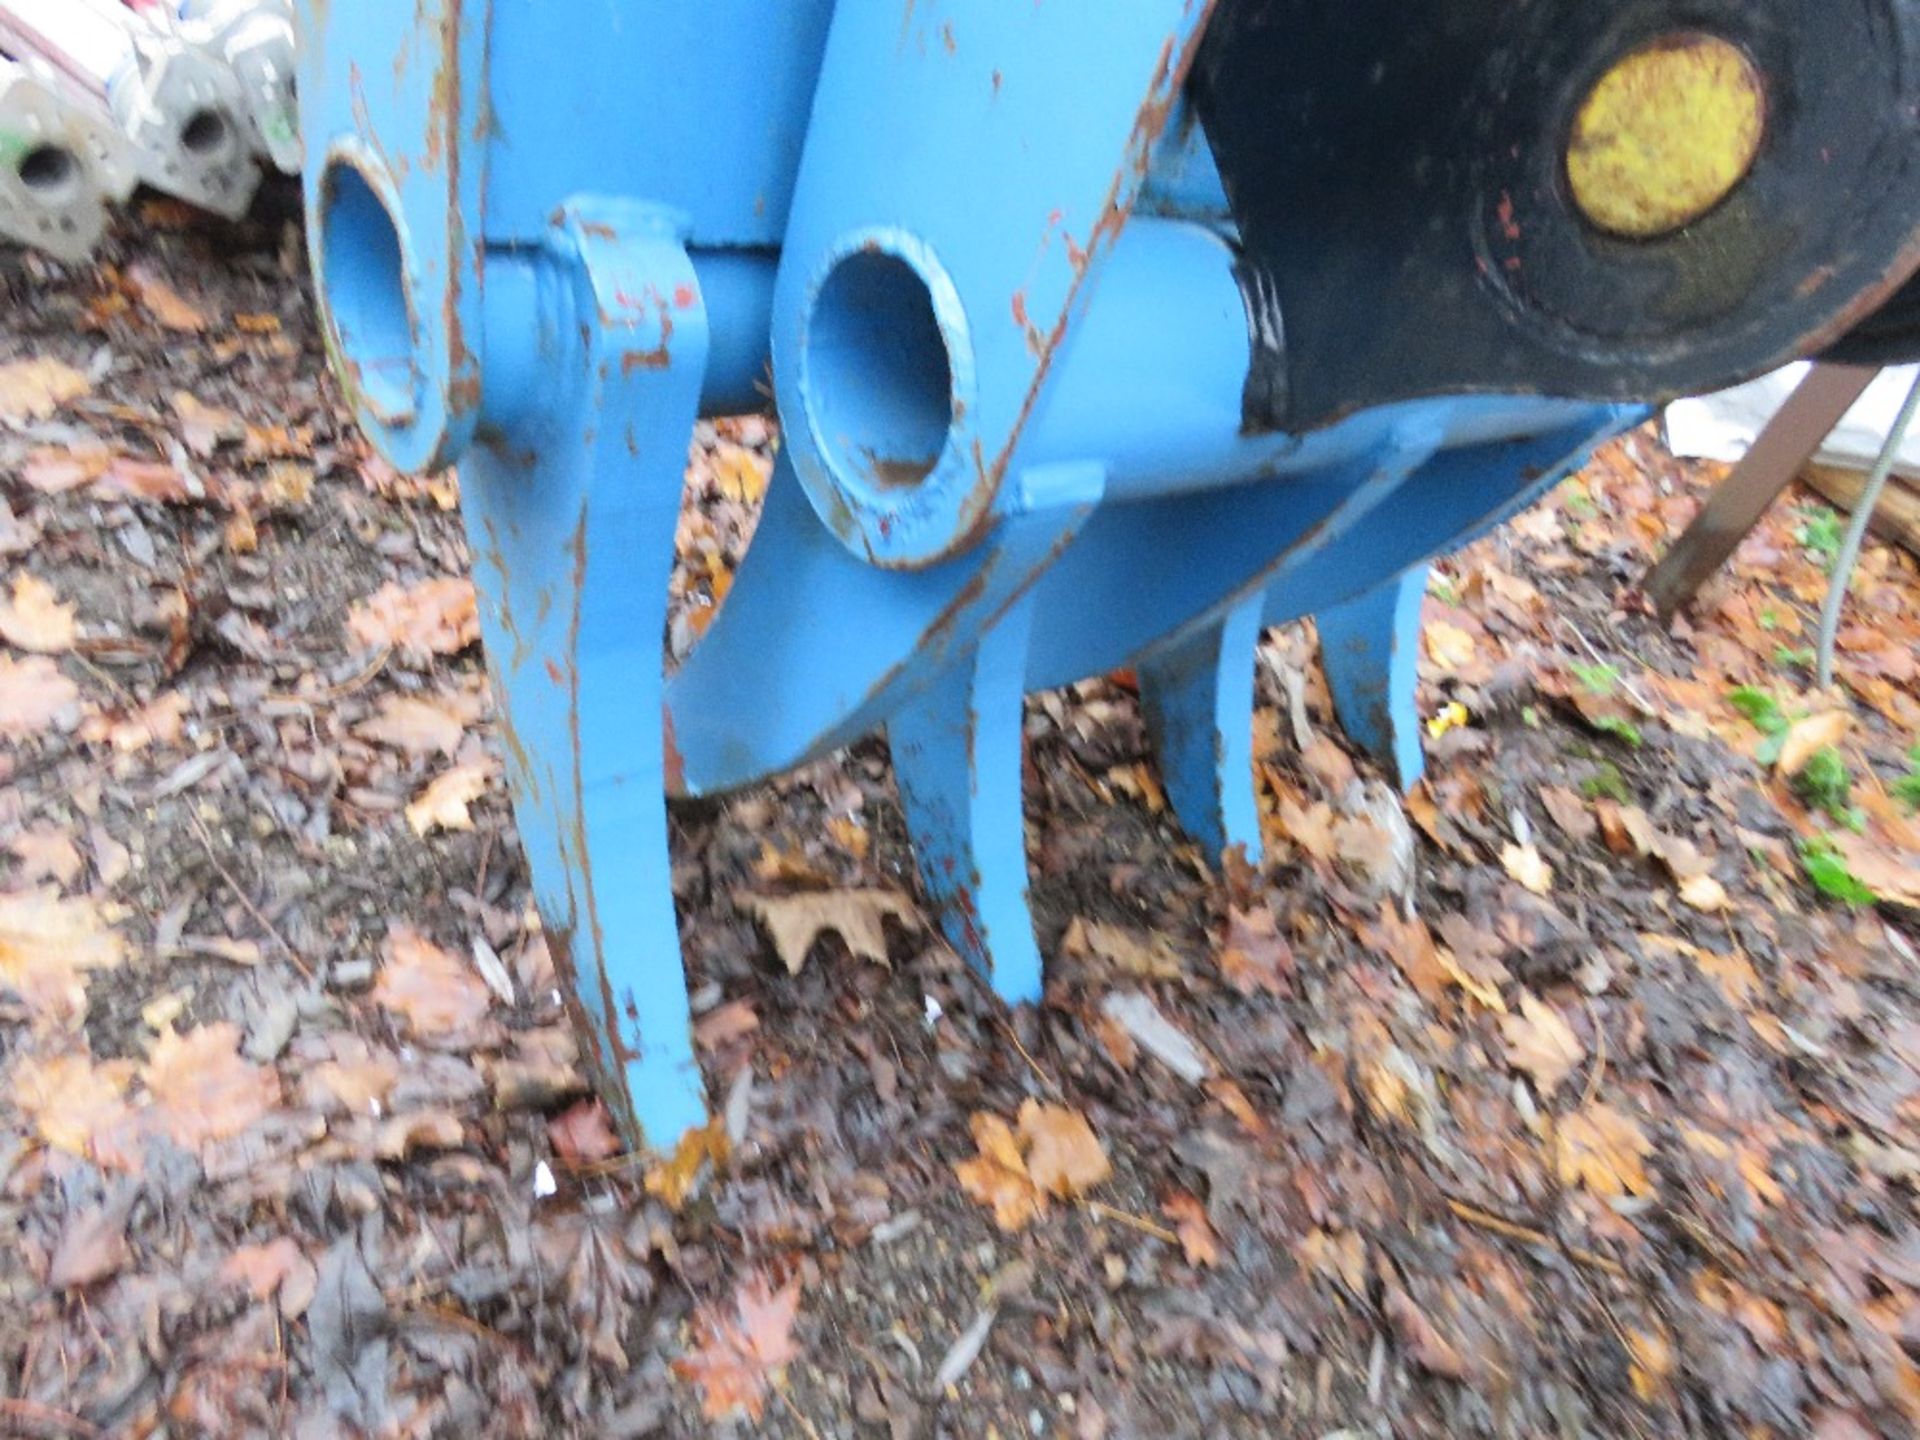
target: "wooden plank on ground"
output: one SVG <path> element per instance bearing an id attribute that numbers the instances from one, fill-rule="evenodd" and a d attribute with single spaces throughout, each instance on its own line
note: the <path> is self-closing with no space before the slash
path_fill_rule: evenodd
<path id="1" fill-rule="evenodd" d="M 1916 556 L 1920 556 L 1920 493 L 1913 482 L 1896 475 L 1890 479 L 1876 508 L 1871 527 L 1874 532 L 1901 545 Z M 1837 467 L 1810 464 L 1803 468 L 1800 479 L 1838 508 L 1850 512 L 1864 487 L 1866 477 L 1862 473 Z"/>

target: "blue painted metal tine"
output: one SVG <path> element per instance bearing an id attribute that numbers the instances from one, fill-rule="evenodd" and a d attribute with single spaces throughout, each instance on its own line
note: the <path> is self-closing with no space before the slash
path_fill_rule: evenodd
<path id="1" fill-rule="evenodd" d="M 916 572 L 883 572 L 852 555 L 818 522 L 783 454 L 777 461 L 759 526 L 713 627 L 667 682 L 666 701 L 676 747 L 671 781 L 675 794 L 711 794 L 746 785 L 825 753 L 879 727 L 898 706 L 964 662 L 979 638 L 1063 554 L 1100 503 L 1106 474 L 1102 466 L 1064 463 L 1033 468 L 1020 476 L 1018 509 L 971 553 Z"/>
<path id="2" fill-rule="evenodd" d="M 1423 563 L 1345 603 L 1325 609 L 1316 615 L 1322 661 L 1338 717 L 1348 736 L 1375 758 L 1404 792 L 1418 782 L 1424 769 L 1417 699 L 1417 658 L 1428 566 Z"/>
<path id="3" fill-rule="evenodd" d="M 1144 659 L 1138 668 L 1142 712 L 1157 754 L 1168 799 L 1185 829 L 1213 862 L 1237 846 L 1249 863 L 1258 864 L 1262 849 L 1253 777 L 1252 720 L 1256 666 L 1264 594 L 1242 598 L 1208 626 Z"/>
<path id="4" fill-rule="evenodd" d="M 977 651 L 897 711 L 886 726 L 897 782 L 925 894 L 955 951 L 1010 1005 L 1041 999 L 1042 965 L 1029 908 L 1022 786 L 1025 649 L 1034 603 L 1028 595 L 983 635 Z"/>
<path id="5" fill-rule="evenodd" d="M 497 258 L 489 267 L 487 323 L 490 361 L 527 384 L 491 392 L 481 439 L 462 461 L 462 501 L 474 546 L 483 628 L 510 758 L 517 817 L 548 942 L 601 1093 L 630 1140 L 669 1151 L 685 1131 L 706 1122 L 706 1097 L 693 1050 L 671 885 L 666 823 L 660 651 L 685 460 L 708 360 L 708 330 L 696 274 L 668 213 L 636 205 L 582 198 L 564 208 L 542 252 Z"/>

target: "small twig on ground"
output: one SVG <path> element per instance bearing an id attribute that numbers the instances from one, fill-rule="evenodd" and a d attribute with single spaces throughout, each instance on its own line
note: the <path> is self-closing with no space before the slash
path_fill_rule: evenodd
<path id="1" fill-rule="evenodd" d="M 1596 648 L 1570 619 L 1561 614 L 1559 621 L 1581 645 L 1597 665 L 1611 666 L 1611 662 Z M 1658 714 L 1657 707 L 1640 692 L 1623 673 L 1616 677 L 1622 689 L 1648 714 Z"/>
<path id="2" fill-rule="evenodd" d="M 1065 1094 L 1061 1087 L 1048 1075 L 1026 1049 L 1009 1022 L 1000 1018 L 998 1022 L 1005 1032 L 1016 1050 L 1044 1086 L 1056 1096 L 1065 1099 Z"/>
<path id="3" fill-rule="evenodd" d="M 210 864 L 249 915 L 278 946 L 305 980 L 313 981 L 313 973 L 286 939 L 258 907 L 235 878 L 221 863 L 211 838 L 204 825 L 189 805 L 182 810 L 202 844 Z"/>
<path id="4" fill-rule="evenodd" d="M 79 1436 L 86 1440 L 103 1436 L 107 1433 L 78 1415 L 26 1399 L 0 1398 L 0 1415 L 11 1422 L 7 1429 L 14 1434 L 13 1425 L 20 1427 L 18 1433 Z"/>
<path id="5" fill-rule="evenodd" d="M 1582 1247 L 1568 1245 L 1545 1231 L 1513 1222 L 1443 1192 L 1443 1198 L 1448 1207 L 1458 1218 L 1511 1239 L 1557 1251 L 1580 1263 L 1602 1271 L 1618 1279 L 1628 1279 L 1627 1272 L 1617 1262 Z"/>
<path id="6" fill-rule="evenodd" d="M 775 1387 L 775 1393 L 779 1395 L 789 1412 L 812 1440 L 822 1440 L 820 1433 L 810 1418 L 800 1411 L 788 1393 L 784 1385 Z"/>
<path id="7" fill-rule="evenodd" d="M 1171 1245 L 1178 1246 L 1180 1242 L 1177 1234 L 1171 1230 L 1138 1216 L 1094 1200 L 1085 1200 L 1084 1204 L 1087 1209 L 1099 1217 L 1123 1224 Z"/>
<path id="8" fill-rule="evenodd" d="M 1596 1047 L 1595 1065 L 1589 1077 L 1582 1099 L 1582 1107 L 1592 1104 L 1597 1094 L 1605 1072 L 1607 1057 L 1606 1038 L 1597 1009 L 1591 997 L 1585 997 L 1586 1008 L 1595 1033 Z"/>

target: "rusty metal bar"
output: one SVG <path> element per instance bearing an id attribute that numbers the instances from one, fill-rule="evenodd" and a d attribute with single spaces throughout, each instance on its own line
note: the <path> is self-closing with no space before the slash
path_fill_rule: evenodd
<path id="1" fill-rule="evenodd" d="M 1758 437 L 1731 474 L 1710 495 L 1698 515 L 1644 579 L 1643 589 L 1663 619 L 1670 619 L 1725 562 L 1879 372 L 1872 368 L 1817 363 Z"/>

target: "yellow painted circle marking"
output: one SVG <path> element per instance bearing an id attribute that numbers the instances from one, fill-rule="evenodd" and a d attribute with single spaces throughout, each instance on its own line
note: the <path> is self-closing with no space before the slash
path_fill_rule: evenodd
<path id="1" fill-rule="evenodd" d="M 1765 127 L 1765 97 L 1760 74 L 1741 48 L 1719 37 L 1691 33 L 1664 37 L 1624 56 L 1597 81 L 1577 111 L 1566 148 L 1567 173 L 1576 207 L 1590 223 L 1607 232 L 1628 238 L 1651 239 L 1668 235 L 1703 217 L 1723 200 L 1744 180 L 1759 150 Z"/>

